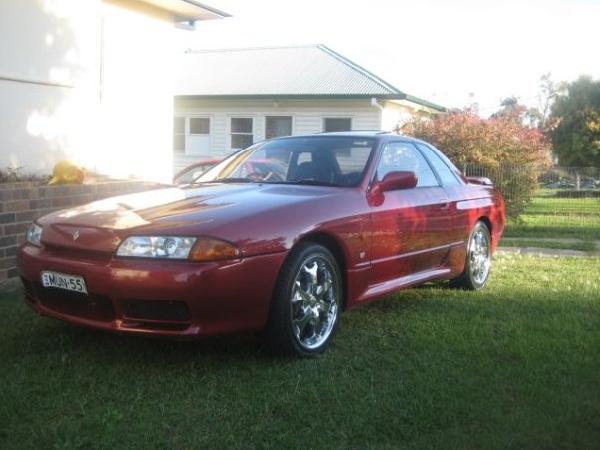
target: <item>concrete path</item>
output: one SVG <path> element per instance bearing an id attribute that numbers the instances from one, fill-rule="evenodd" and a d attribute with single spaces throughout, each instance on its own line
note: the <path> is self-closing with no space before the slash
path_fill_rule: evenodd
<path id="1" fill-rule="evenodd" d="M 585 241 L 579 238 L 558 238 L 536 237 L 512 237 L 508 236 L 505 238 L 515 241 L 522 241 L 533 240 L 543 242 L 552 242 L 569 244 L 574 243 L 580 243 Z"/>
<path id="2" fill-rule="evenodd" d="M 600 257 L 600 252 L 596 251 L 590 252 L 566 249 L 556 249 L 536 247 L 501 247 L 497 248 L 499 253 L 512 253 L 537 256 L 551 256 L 574 257 Z"/>
<path id="3" fill-rule="evenodd" d="M 514 253 L 534 255 L 545 256 L 565 256 L 580 257 L 593 256 L 600 257 L 600 240 L 594 240 L 595 251 L 586 251 L 566 249 L 556 249 L 541 247 L 534 247 L 528 246 L 524 247 L 506 246 L 500 246 L 498 251 L 509 253 Z M 537 241 L 547 243 L 576 244 L 586 242 L 584 239 L 572 238 L 557 238 L 535 237 L 506 237 L 506 239 L 517 243 L 520 241 Z"/>

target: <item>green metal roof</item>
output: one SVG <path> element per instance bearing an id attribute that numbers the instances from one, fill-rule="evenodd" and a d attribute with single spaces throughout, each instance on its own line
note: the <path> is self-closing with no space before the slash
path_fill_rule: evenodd
<path id="1" fill-rule="evenodd" d="M 406 100 L 444 112 L 445 108 L 406 94 L 362 67 L 323 45 L 305 45 L 307 46 L 273 47 L 194 51 L 180 56 L 176 93 L 178 97 L 224 99 L 346 99 L 370 98 Z"/>

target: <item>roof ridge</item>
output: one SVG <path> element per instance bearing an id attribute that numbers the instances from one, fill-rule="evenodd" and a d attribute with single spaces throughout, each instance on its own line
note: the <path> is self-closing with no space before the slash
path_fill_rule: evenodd
<path id="1" fill-rule="evenodd" d="M 316 47 L 329 54 L 343 63 L 355 70 L 359 72 L 373 81 L 386 89 L 390 90 L 392 94 L 406 95 L 406 93 L 400 90 L 391 84 L 385 81 L 373 73 L 342 55 L 333 50 L 327 46 L 323 44 L 317 44 Z"/>

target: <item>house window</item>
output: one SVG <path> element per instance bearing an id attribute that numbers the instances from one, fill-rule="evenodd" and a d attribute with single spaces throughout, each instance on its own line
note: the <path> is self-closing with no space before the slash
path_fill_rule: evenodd
<path id="1" fill-rule="evenodd" d="M 330 132 L 351 131 L 352 129 L 352 118 L 324 118 L 323 127 L 324 132 Z"/>
<path id="2" fill-rule="evenodd" d="M 206 135 L 210 134 L 210 118 L 205 118 L 193 117 L 189 119 L 190 133 L 192 135 Z"/>
<path id="3" fill-rule="evenodd" d="M 211 155 L 210 117 L 190 117 L 176 116 L 174 119 L 174 126 L 173 131 L 174 141 L 173 148 L 175 153 L 195 155 Z"/>
<path id="4" fill-rule="evenodd" d="M 186 137 L 186 154 L 208 156 L 212 153 L 211 150 L 210 121 L 210 117 L 188 117 L 188 134 Z"/>
<path id="5" fill-rule="evenodd" d="M 265 135 L 266 139 L 270 139 L 278 137 L 286 136 L 290 136 L 292 133 L 292 116 L 266 116 Z"/>
<path id="6" fill-rule="evenodd" d="M 243 118 L 237 117 L 235 118 L 231 118 L 231 129 L 230 133 L 231 139 L 231 149 L 239 149 L 249 147 L 253 142 L 253 118 Z"/>
<path id="7" fill-rule="evenodd" d="M 185 152 L 185 117 L 174 117 L 173 135 L 174 139 L 173 144 L 173 151 L 181 153 Z"/>

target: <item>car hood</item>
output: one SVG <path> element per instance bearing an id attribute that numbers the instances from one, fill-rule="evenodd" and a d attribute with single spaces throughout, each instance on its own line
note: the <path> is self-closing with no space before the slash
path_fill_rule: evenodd
<path id="1" fill-rule="evenodd" d="M 342 189 L 329 187 L 267 184 L 215 184 L 201 186 L 169 188 L 114 197 L 73 208 L 55 212 L 41 218 L 38 222 L 43 226 L 42 241 L 45 245 L 108 252 L 114 252 L 120 243 L 126 236 L 134 234 L 158 234 L 195 236 L 202 235 L 215 236 L 235 242 L 247 242 L 265 237 L 264 229 L 256 229 L 256 220 L 276 221 L 280 218 L 293 216 L 299 205 L 338 195 Z"/>

